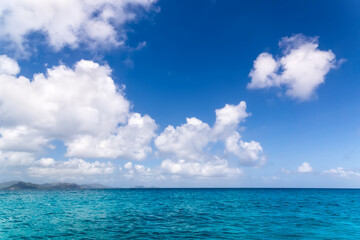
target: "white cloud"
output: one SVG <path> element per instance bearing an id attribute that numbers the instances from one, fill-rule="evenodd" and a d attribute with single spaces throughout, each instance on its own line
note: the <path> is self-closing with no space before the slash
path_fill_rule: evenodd
<path id="1" fill-rule="evenodd" d="M 52 158 L 42 158 L 38 160 L 37 163 L 39 165 L 43 167 L 50 167 L 55 165 L 56 163 L 54 159 Z"/>
<path id="2" fill-rule="evenodd" d="M 144 159 L 151 150 L 149 145 L 155 134 L 156 125 L 153 119 L 146 115 L 142 117 L 140 114 L 130 112 L 130 103 L 124 96 L 121 89 L 116 86 L 111 76 L 111 69 L 107 66 L 102 66 L 94 62 L 81 60 L 72 69 L 62 65 L 48 69 L 46 74 L 35 74 L 33 81 L 21 76 L 17 77 L 13 75 L 5 74 L 0 75 L 0 135 L 0 151 L 38 152 L 45 147 L 52 147 L 49 143 L 53 140 L 61 140 L 68 148 L 67 155 L 77 157 L 92 157 Z"/>
<path id="3" fill-rule="evenodd" d="M 5 55 L 0 55 L 0 75 L 2 74 L 15 75 L 19 73 L 20 72 L 20 68 L 17 62 L 14 60 Z"/>
<path id="4" fill-rule="evenodd" d="M 290 170 L 283 168 L 281 168 L 281 172 L 285 174 L 289 174 L 292 172 Z"/>
<path id="5" fill-rule="evenodd" d="M 113 173 L 115 169 L 114 165 L 110 162 L 101 162 L 97 161 L 93 162 L 88 162 L 82 159 L 73 158 L 66 161 L 56 161 L 51 158 L 44 158 L 36 161 L 35 166 L 28 167 L 28 174 L 32 177 L 47 177 L 51 178 L 64 180 L 69 179 L 79 179 L 90 176 L 95 175 L 107 175 Z"/>
<path id="6" fill-rule="evenodd" d="M 116 133 L 100 138 L 89 135 L 83 135 L 79 136 L 67 144 L 68 147 L 67 156 L 96 157 L 116 158 L 119 157 L 141 160 L 145 159 L 148 154 L 151 153 L 152 149 L 149 144 L 154 136 L 155 138 L 155 131 L 157 126 L 154 120 L 150 117 L 146 115 L 143 118 L 139 113 L 134 113 L 130 115 L 127 125 L 121 126 L 116 129 Z"/>
<path id="7" fill-rule="evenodd" d="M 4 151 L 9 151 L 40 152 L 43 146 L 48 145 L 49 140 L 41 135 L 37 130 L 30 128 L 26 126 L 20 126 L 16 126 L 11 128 L 0 128 L 0 149 Z"/>
<path id="8" fill-rule="evenodd" d="M 132 162 L 126 162 L 128 163 L 124 164 L 124 168 L 127 169 L 132 169 L 133 167 L 133 166 Z"/>
<path id="9" fill-rule="evenodd" d="M 6 151 L 0 151 L 0 165 L 3 167 L 9 167 L 26 166 L 30 166 L 35 162 L 35 158 L 32 153 L 26 152 Z"/>
<path id="10" fill-rule="evenodd" d="M 155 170 L 140 164 L 134 164 L 131 162 L 127 162 L 124 166 L 124 170 L 122 171 L 124 175 L 127 179 L 130 179 L 142 182 L 147 181 L 145 182 L 160 180 L 165 180 L 165 178 L 162 174 L 161 171 L 155 169 Z"/>
<path id="11" fill-rule="evenodd" d="M 227 160 L 221 159 L 216 159 L 212 161 L 204 162 L 195 162 L 182 160 L 175 161 L 168 159 L 161 162 L 161 168 L 164 174 L 168 174 L 177 176 L 182 177 L 195 177 L 199 178 L 216 177 L 232 177 L 240 175 L 242 172 L 242 170 L 238 168 L 229 168 Z"/>
<path id="12" fill-rule="evenodd" d="M 227 138 L 225 142 L 226 151 L 237 156 L 241 163 L 247 165 L 260 165 L 260 166 L 264 164 L 266 160 L 265 156 L 263 154 L 263 150 L 260 144 L 261 143 L 259 143 L 255 141 L 245 142 L 241 140 L 241 135 L 237 132 L 235 132 Z"/>
<path id="13" fill-rule="evenodd" d="M 313 171 L 312 167 L 311 167 L 310 163 L 306 162 L 303 162 L 297 169 L 299 173 L 309 173 Z"/>
<path id="14" fill-rule="evenodd" d="M 71 133 L 79 134 L 84 133 L 100 134 L 111 130 L 119 123 L 125 123 L 129 109 L 129 103 L 116 86 L 110 76 L 112 70 L 107 66 L 102 66 L 91 61 L 82 60 L 76 63 L 74 70 L 62 65 L 48 69 L 46 75 L 42 74 L 36 74 L 32 81 L 21 76 L 17 77 L 6 75 L 0 75 L 0 81 L 1 85 L 0 92 L 0 99 L 2 103 L 0 107 L 0 122 L 3 127 L 9 127 L 22 125 L 48 132 L 52 135 L 63 137 L 67 136 Z"/>
<path id="15" fill-rule="evenodd" d="M 139 16 L 139 8 L 149 11 L 156 0 L 70 0 L 65 1 L 61 0 L 38 0 L 34 1 L 28 0 L 5 0 L 0 2 L 0 37 L 22 51 L 26 48 L 27 38 L 30 34 L 35 33 L 43 34 L 50 46 L 57 50 L 67 46 L 75 48 L 82 44 L 92 47 L 101 46 L 116 46 L 123 45 L 126 38 L 126 29 L 123 24 L 136 20 Z"/>
<path id="16" fill-rule="evenodd" d="M 184 124 L 175 128 L 172 126 L 168 126 L 155 140 L 155 145 L 161 152 L 166 153 L 173 153 L 180 158 L 184 157 L 192 159 L 196 159 L 201 157 L 203 149 L 211 140 L 211 130 L 208 124 L 204 123 L 200 120 L 196 118 L 186 118 L 186 124 Z"/>
<path id="17" fill-rule="evenodd" d="M 264 176 L 260 178 L 263 182 L 268 183 L 272 183 L 272 182 L 281 180 L 281 178 L 277 176 Z"/>
<path id="18" fill-rule="evenodd" d="M 203 161 L 186 160 L 182 159 L 177 160 L 167 159 L 162 161 L 160 166 L 152 168 L 139 164 L 133 164 L 132 162 L 128 162 L 124 165 L 122 169 L 120 166 L 120 172 L 128 179 L 140 182 L 144 182 L 171 180 L 187 179 L 216 178 L 225 178 L 236 177 L 242 174 L 242 169 L 229 167 L 228 161 L 214 156 L 211 160 Z"/>
<path id="19" fill-rule="evenodd" d="M 240 123 L 250 114 L 246 112 L 246 103 L 242 101 L 237 105 L 231 105 L 227 104 L 222 108 L 216 110 L 216 120 L 214 126 L 212 127 L 196 118 L 187 118 L 187 122 L 180 126 L 174 127 L 170 125 L 155 139 L 155 145 L 159 150 L 162 153 L 173 155 L 179 159 L 202 161 L 208 158 L 205 153 L 204 150 L 211 142 L 216 143 L 220 141 L 225 141 L 227 152 L 234 155 L 240 160 L 239 163 L 247 165 L 260 165 L 264 163 L 265 159 L 261 145 L 256 141 L 246 142 L 240 140 L 240 134 L 236 131 L 239 127 Z"/>
<path id="20" fill-rule="evenodd" d="M 339 167 L 335 169 L 325 170 L 323 172 L 324 174 L 333 175 L 331 176 L 346 177 L 350 177 L 354 176 L 356 177 L 360 177 L 360 172 L 358 172 L 350 170 L 346 170 L 341 167 Z"/>
<path id="21" fill-rule="evenodd" d="M 249 75 L 251 78 L 251 82 L 246 86 L 250 89 L 267 88 L 269 87 L 280 86 L 279 76 L 275 73 L 279 70 L 279 65 L 276 61 L 271 54 L 265 52 L 260 54 L 254 62 L 254 66 Z"/>
<path id="22" fill-rule="evenodd" d="M 246 102 L 242 101 L 237 105 L 232 105 L 226 104 L 223 108 L 215 110 L 216 114 L 216 121 L 213 128 L 213 134 L 215 138 L 225 138 L 237 130 L 239 123 L 240 123 L 246 119 L 250 114 L 246 112 Z"/>
<path id="23" fill-rule="evenodd" d="M 242 169 L 238 168 L 233 168 L 229 167 L 227 160 L 215 157 L 211 160 L 202 162 L 190 160 L 175 160 L 167 159 L 162 161 L 160 166 L 152 168 L 139 164 L 133 164 L 132 162 L 128 162 L 120 169 L 120 173 L 127 179 L 140 183 L 141 182 L 155 182 L 179 180 L 190 179 L 229 178 L 236 177 L 242 174 Z"/>
<path id="24" fill-rule="evenodd" d="M 311 98 L 318 86 L 324 82 L 326 74 L 333 68 L 335 67 L 335 56 L 331 50 L 323 51 L 318 49 L 318 39 L 306 37 L 300 34 L 298 34 L 291 37 L 285 37 L 279 42 L 279 46 L 283 49 L 283 56 L 276 61 L 270 53 L 261 53 L 254 62 L 254 66 L 249 75 L 251 77 L 251 81 L 248 85 L 248 89 L 254 89 L 274 87 L 283 87 L 286 89 L 285 94 L 292 98 L 295 98 L 301 100 L 307 100 Z"/>

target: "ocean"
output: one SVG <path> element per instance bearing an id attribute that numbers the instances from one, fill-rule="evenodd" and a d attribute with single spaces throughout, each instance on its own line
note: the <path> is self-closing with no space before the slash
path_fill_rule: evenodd
<path id="1" fill-rule="evenodd" d="M 360 239 L 360 190 L 342 189 L 104 189 L 102 190 L 82 190 L 44 191 L 38 190 L 0 191 L 0 239 Z"/>

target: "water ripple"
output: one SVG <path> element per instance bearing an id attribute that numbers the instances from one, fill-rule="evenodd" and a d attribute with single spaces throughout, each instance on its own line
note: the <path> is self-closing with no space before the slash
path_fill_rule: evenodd
<path id="1" fill-rule="evenodd" d="M 135 189 L 110 190 L 48 191 L 0 191 L 0 239 L 134 239 L 290 239 L 360 239 L 360 190 L 298 189 Z"/>

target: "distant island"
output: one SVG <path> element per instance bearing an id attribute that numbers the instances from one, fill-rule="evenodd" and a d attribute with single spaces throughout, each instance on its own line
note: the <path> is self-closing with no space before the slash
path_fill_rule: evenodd
<path id="1" fill-rule="evenodd" d="M 71 190 L 92 189 L 104 189 L 109 188 L 109 187 L 99 184 L 84 184 L 80 185 L 73 183 L 53 183 L 37 184 L 29 182 L 19 181 L 9 181 L 11 182 L 6 182 L 0 183 L 0 190 Z"/>

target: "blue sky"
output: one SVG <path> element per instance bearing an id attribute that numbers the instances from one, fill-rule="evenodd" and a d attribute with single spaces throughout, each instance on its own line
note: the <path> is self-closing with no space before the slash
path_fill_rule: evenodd
<path id="1" fill-rule="evenodd" d="M 125 1 L 121 4 L 115 1 L 103 0 L 95 6 L 88 1 L 74 0 L 73 4 L 63 5 L 59 1 L 41 2 L 27 5 L 20 0 L 15 3 L 0 3 L 2 61 L 0 80 L 3 87 L 0 123 L 2 139 L 0 138 L 0 169 L 3 181 L 17 178 L 38 182 L 61 181 L 86 182 L 98 182 L 114 186 L 150 185 L 172 187 L 210 186 L 281 187 L 360 187 L 360 171 L 359 78 L 360 47 L 358 1 L 318 1 Z M 47 81 L 37 84 L 45 89 L 26 86 L 23 93 L 21 84 L 10 85 L 8 78 L 26 77 L 34 86 L 33 74 L 44 73 Z M 99 90 L 107 77 L 109 87 L 118 86 L 117 92 Z M 19 64 L 20 72 L 8 67 L 14 60 Z M 46 70 L 54 67 L 54 76 L 46 75 Z M 77 69 L 75 65 L 83 59 L 88 60 Z M 34 15 L 29 19 L 25 13 L 30 9 Z M 70 16 L 62 15 L 71 9 L 75 13 Z M 56 9 L 42 17 L 45 9 Z M 92 120 L 94 116 L 103 116 L 99 121 Z M 59 65 L 67 68 L 67 72 L 60 71 Z M 30 99 L 17 98 L 21 94 Z"/>

